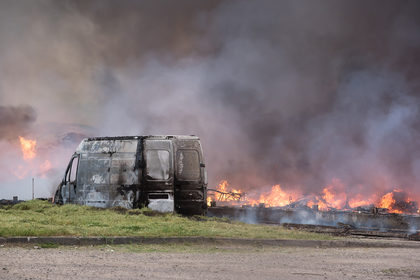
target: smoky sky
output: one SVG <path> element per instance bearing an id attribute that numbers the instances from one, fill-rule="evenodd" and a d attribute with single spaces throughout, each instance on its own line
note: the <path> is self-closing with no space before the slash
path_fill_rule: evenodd
<path id="1" fill-rule="evenodd" d="M 420 196 L 420 114 L 420 5 L 417 1 L 110 1 L 1 1 L 0 9 L 0 130 L 4 125 L 2 108 L 33 108 L 32 117 L 20 129 L 32 128 L 32 133 L 57 134 L 51 127 L 63 126 L 67 133 L 79 133 L 78 128 L 83 127 L 83 135 L 105 135 L 196 134 L 202 139 L 211 187 L 223 178 L 247 190 L 265 190 L 275 183 L 289 189 L 298 188 L 308 193 L 317 192 L 334 179 L 341 180 L 349 193 L 370 192 L 398 186 Z M 20 124 L 18 113 L 16 119 L 7 122 Z"/>
<path id="2" fill-rule="evenodd" d="M 14 140 L 20 135 L 25 135 L 25 131 L 35 122 L 36 118 L 36 112 L 32 107 L 28 106 L 20 106 L 16 107 L 12 106 L 8 106 L 8 107 L 0 105 L 0 139 L 5 139 L 9 140 L 14 139 Z"/>

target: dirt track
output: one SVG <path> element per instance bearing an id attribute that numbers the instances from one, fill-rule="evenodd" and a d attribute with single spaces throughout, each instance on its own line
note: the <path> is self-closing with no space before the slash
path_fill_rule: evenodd
<path id="1" fill-rule="evenodd" d="M 238 247 L 220 248 L 203 253 L 192 252 L 184 253 L 167 253 L 163 252 L 143 253 L 122 252 L 118 247 L 110 248 L 81 248 L 63 247 L 55 249 L 39 249 L 16 247 L 2 247 L 0 251 L 0 279 L 242 279 L 397 279 L 420 279 L 420 250 L 404 248 L 331 248 L 327 249 L 307 248 L 274 248 Z"/>

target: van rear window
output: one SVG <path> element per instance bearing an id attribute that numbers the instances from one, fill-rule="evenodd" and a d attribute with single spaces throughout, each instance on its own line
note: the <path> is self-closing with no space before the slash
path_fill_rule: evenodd
<path id="1" fill-rule="evenodd" d="M 180 180 L 196 180 L 200 178 L 200 168 L 199 155 L 196 150 L 188 149 L 181 149 L 183 150 L 178 150 L 177 155 L 177 178 Z"/>
<path id="2" fill-rule="evenodd" d="M 168 150 L 147 150 L 146 155 L 146 162 L 147 166 L 146 170 L 146 174 L 149 179 L 156 180 L 169 180 L 170 162 L 170 156 Z"/>

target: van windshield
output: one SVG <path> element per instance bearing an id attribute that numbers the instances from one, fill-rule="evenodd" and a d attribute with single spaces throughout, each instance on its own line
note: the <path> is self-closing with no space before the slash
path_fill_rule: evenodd
<path id="1" fill-rule="evenodd" d="M 146 161 L 147 167 L 146 169 L 147 173 L 146 173 L 148 178 L 154 180 L 169 180 L 170 162 L 170 158 L 168 150 L 147 150 L 146 155 Z"/>

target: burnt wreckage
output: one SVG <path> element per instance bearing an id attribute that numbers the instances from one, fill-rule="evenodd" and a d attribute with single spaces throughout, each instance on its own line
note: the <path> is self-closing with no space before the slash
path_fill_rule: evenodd
<path id="1" fill-rule="evenodd" d="M 54 202 L 60 204 L 72 203 L 104 208 L 119 206 L 130 209 L 146 206 L 153 210 L 164 212 L 174 212 L 190 215 L 195 214 L 205 214 L 207 210 L 206 200 L 207 196 L 207 177 L 200 140 L 195 136 L 128 136 L 124 137 L 105 137 L 83 139 L 70 161 L 62 181 L 57 188 L 54 198 Z"/>

